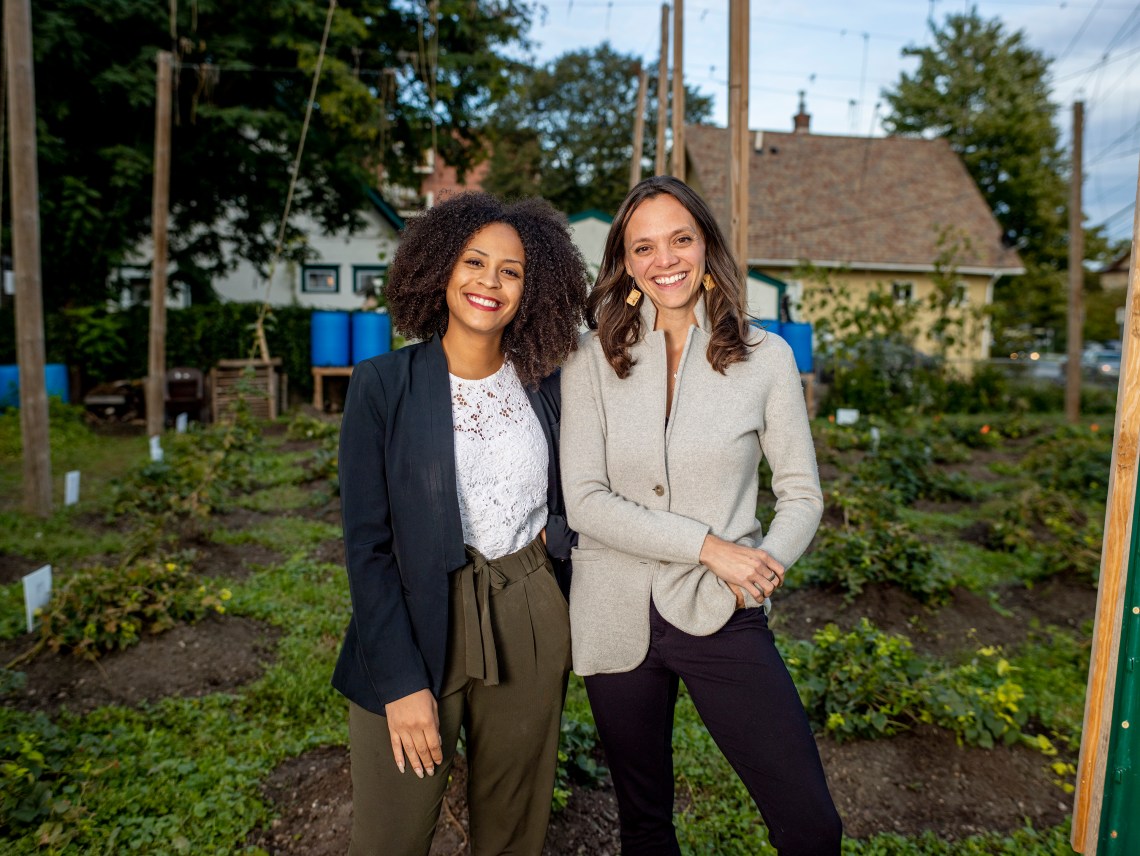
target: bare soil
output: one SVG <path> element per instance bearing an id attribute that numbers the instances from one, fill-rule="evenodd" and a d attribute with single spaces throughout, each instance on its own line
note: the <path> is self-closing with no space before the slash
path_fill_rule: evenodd
<path id="1" fill-rule="evenodd" d="M 41 711 L 52 714 L 64 709 L 80 714 L 105 705 L 133 706 L 171 696 L 194 697 L 237 689 L 259 677 L 272 661 L 279 631 L 269 625 L 246 618 L 211 616 L 194 625 L 180 625 L 160 635 L 144 637 L 136 646 L 103 656 L 97 664 L 68 654 L 43 653 L 18 667 L 27 676 L 24 687 L 5 696 L 3 704 L 27 711 Z M 7 663 L 34 646 L 34 637 L 29 636 L 0 644 L 0 662 Z"/>
<path id="2" fill-rule="evenodd" d="M 7 585 L 18 581 L 24 576 L 32 572 L 44 564 L 17 554 L 0 552 L 0 585 Z"/>

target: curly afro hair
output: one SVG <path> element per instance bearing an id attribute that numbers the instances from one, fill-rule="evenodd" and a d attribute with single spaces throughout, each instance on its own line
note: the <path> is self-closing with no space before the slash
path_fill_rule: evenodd
<path id="1" fill-rule="evenodd" d="M 565 217 L 545 201 L 533 197 L 508 204 L 485 192 L 467 192 L 448 198 L 407 224 L 389 271 L 385 295 L 394 326 L 405 336 L 423 339 L 446 332 L 449 316 L 445 298 L 449 278 L 462 252 L 475 233 L 494 222 L 510 225 L 519 235 L 526 255 L 522 301 L 517 314 L 504 331 L 501 348 L 524 384 L 532 388 L 555 370 L 576 346 L 589 283 L 586 266 L 570 235 Z"/>

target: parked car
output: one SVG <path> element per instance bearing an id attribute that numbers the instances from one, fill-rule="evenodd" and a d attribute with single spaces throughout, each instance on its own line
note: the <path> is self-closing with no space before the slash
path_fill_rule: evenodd
<path id="1" fill-rule="evenodd" d="M 1096 377 L 1118 379 L 1120 375 L 1121 359 L 1121 351 L 1103 350 L 1095 353 L 1090 370 Z"/>

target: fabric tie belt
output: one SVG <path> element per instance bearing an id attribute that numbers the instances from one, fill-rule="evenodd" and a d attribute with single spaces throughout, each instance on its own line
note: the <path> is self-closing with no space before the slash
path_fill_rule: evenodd
<path id="1" fill-rule="evenodd" d="M 469 564 L 457 572 L 461 594 L 465 639 L 465 669 L 467 677 L 480 680 L 488 687 L 500 683 L 499 660 L 493 627 L 491 605 L 493 593 L 503 590 L 510 584 L 521 581 L 536 571 L 545 569 L 547 561 L 545 547 L 539 538 L 523 549 L 502 559 L 489 560 L 471 546 L 467 548 Z"/>

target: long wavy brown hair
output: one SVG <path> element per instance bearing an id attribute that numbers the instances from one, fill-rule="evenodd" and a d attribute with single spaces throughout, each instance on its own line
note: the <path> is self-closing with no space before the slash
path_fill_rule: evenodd
<path id="1" fill-rule="evenodd" d="M 590 329 L 597 330 L 604 354 L 620 379 L 627 377 L 634 362 L 629 354 L 629 348 L 640 340 L 644 332 L 639 307 L 627 305 L 626 299 L 635 283 L 625 270 L 625 237 L 630 217 L 643 202 L 664 194 L 672 196 L 692 215 L 700 231 L 706 247 L 705 269 L 715 281 L 715 288 L 703 292 L 711 330 L 707 359 L 714 369 L 723 374 L 730 364 L 747 359 L 748 320 L 741 307 L 744 284 L 740 271 L 729 250 L 722 232 L 705 201 L 685 183 L 671 176 L 657 176 L 643 180 L 630 191 L 618 209 L 608 235 L 596 283 L 586 302 L 586 323 Z"/>
<path id="2" fill-rule="evenodd" d="M 507 203 L 485 192 L 465 192 L 448 198 L 407 224 L 390 269 L 385 295 L 394 326 L 404 335 L 424 339 L 446 332 L 449 316 L 445 296 L 450 275 L 462 252 L 477 231 L 495 222 L 512 226 L 520 237 L 525 252 L 525 269 L 522 299 L 518 312 L 503 332 L 502 349 L 523 384 L 532 388 L 555 370 L 576 347 L 589 279 L 585 264 L 569 233 L 566 218 L 545 201 L 534 197 Z"/>

